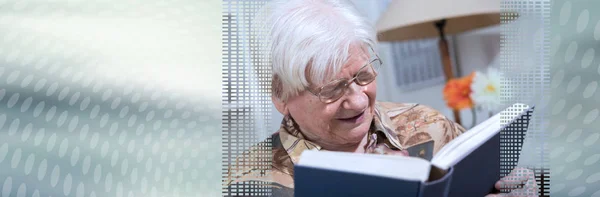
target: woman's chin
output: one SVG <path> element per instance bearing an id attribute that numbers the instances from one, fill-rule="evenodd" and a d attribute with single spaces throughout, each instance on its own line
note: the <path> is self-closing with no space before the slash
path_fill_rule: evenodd
<path id="1" fill-rule="evenodd" d="M 368 133 L 369 131 L 369 127 L 364 127 L 364 129 L 361 125 L 361 127 L 355 128 L 346 133 L 345 134 L 344 139 L 345 137 L 347 141 L 353 143 L 359 142 L 364 139 L 364 138 Z"/>

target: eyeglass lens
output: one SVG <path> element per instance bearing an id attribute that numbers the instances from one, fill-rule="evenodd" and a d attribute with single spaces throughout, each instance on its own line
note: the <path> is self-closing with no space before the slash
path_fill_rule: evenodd
<path id="1" fill-rule="evenodd" d="M 350 84 L 350 83 L 355 82 L 359 85 L 363 86 L 368 84 L 375 80 L 377 73 L 376 71 L 379 67 L 381 63 L 379 60 L 374 60 L 368 65 L 362 68 L 355 76 L 351 82 L 347 79 L 343 79 L 337 80 L 326 85 L 321 88 L 320 93 L 321 100 L 326 103 L 330 103 L 340 98 L 344 93 L 346 89 Z"/>

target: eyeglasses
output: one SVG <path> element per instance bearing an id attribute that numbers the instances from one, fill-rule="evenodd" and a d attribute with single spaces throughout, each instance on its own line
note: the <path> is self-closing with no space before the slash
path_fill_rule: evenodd
<path id="1" fill-rule="evenodd" d="M 375 56 L 376 58 L 372 60 L 367 64 L 362 67 L 358 71 L 353 78 L 349 79 L 345 78 L 338 79 L 328 83 L 324 85 L 319 88 L 314 92 L 309 89 L 309 93 L 310 92 L 319 98 L 321 102 L 328 104 L 336 101 L 344 95 L 348 87 L 351 83 L 356 82 L 357 85 L 364 86 L 369 84 L 375 80 L 378 74 L 378 71 L 382 64 L 382 62 L 376 54 Z"/>

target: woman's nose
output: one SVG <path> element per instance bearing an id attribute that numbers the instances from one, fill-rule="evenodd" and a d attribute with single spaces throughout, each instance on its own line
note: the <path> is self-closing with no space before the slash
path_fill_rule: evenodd
<path id="1" fill-rule="evenodd" d="M 366 94 L 364 92 L 366 87 L 368 86 L 362 86 L 355 84 L 357 83 L 354 83 L 350 84 L 346 92 L 345 93 L 345 99 L 343 103 L 343 107 L 346 109 L 359 111 L 364 109 L 367 108 L 368 104 L 368 98 Z"/>

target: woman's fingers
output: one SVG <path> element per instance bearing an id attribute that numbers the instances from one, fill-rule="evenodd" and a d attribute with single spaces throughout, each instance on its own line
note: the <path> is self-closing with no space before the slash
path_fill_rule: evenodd
<path id="1" fill-rule="evenodd" d="M 533 171 L 525 168 L 515 168 L 510 174 L 504 177 L 496 183 L 495 187 L 500 190 L 505 189 L 515 189 L 519 188 L 524 185 L 529 184 L 527 183 L 529 180 L 533 180 L 532 181 L 535 186 L 535 177 Z"/>
<path id="2" fill-rule="evenodd" d="M 511 191 L 510 193 L 498 194 L 490 194 L 485 197 L 529 197 L 538 196 L 538 190 L 534 172 L 532 170 L 524 168 L 515 168 L 511 173 L 500 180 L 495 185 L 496 189 L 502 190 L 507 189 Z"/>

